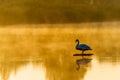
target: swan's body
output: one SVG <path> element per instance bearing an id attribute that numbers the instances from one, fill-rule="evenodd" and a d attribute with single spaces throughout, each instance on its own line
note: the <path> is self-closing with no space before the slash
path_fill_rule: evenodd
<path id="1" fill-rule="evenodd" d="M 88 45 L 84 44 L 79 44 L 79 40 L 77 38 L 76 42 L 77 42 L 76 48 L 77 50 L 81 50 L 83 55 L 84 51 L 88 50 L 92 50 Z"/>

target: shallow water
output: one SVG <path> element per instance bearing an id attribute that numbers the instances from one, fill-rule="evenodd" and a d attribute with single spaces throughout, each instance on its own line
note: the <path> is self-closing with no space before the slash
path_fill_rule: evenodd
<path id="1" fill-rule="evenodd" d="M 100 79 L 109 80 L 120 80 L 119 73 L 120 75 L 120 40 L 119 36 L 120 34 L 120 29 L 116 27 L 116 28 L 100 28 L 94 27 L 96 28 L 90 27 L 84 27 L 86 28 L 81 27 L 75 28 L 74 27 L 66 28 L 68 27 L 62 28 L 55 27 L 51 28 L 47 27 L 37 28 L 21 27 L 23 28 L 11 27 L 6 27 L 4 28 L 0 28 L 0 80 L 69 80 L 102 80 Z M 76 44 L 75 42 L 76 38 L 80 39 L 81 43 L 85 43 L 91 46 L 93 50 L 92 51 L 88 51 L 85 53 L 91 53 L 95 54 L 92 56 L 84 57 L 86 59 L 84 60 L 88 59 L 88 61 L 81 60 L 82 58 L 81 56 L 73 56 L 73 54 L 82 52 L 75 50 L 75 46 Z M 76 64 L 76 60 L 81 61 L 83 62 L 78 62 L 80 66 L 78 70 L 78 64 Z"/>

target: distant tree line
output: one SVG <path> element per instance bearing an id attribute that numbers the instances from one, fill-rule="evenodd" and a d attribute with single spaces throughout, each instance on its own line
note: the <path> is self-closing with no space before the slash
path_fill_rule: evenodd
<path id="1" fill-rule="evenodd" d="M 120 4 L 119 6 L 120 0 L 0 0 L 0 24 L 27 24 L 25 23 L 31 24 L 48 23 L 77 23 L 86 22 L 103 21 L 111 21 L 120 20 Z"/>

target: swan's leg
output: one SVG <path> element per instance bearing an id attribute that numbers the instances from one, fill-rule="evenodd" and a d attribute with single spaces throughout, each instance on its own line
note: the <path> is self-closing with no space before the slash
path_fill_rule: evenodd
<path id="1" fill-rule="evenodd" d="M 82 60 L 84 57 L 84 50 L 82 50 Z"/>
<path id="2" fill-rule="evenodd" d="M 84 56 L 83 53 L 84 55 L 84 50 L 82 50 L 82 58 L 84 58 Z"/>
<path id="3" fill-rule="evenodd" d="M 84 54 L 84 51 L 82 49 L 82 54 Z"/>

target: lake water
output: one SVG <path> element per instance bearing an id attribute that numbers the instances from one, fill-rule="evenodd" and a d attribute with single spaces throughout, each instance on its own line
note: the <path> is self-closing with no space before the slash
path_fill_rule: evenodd
<path id="1" fill-rule="evenodd" d="M 113 24 L 100 25 L 79 24 L 81 25 L 76 24 L 72 25 L 46 25 L 34 25 L 22 25 L 5 27 L 1 27 L 0 30 L 0 80 L 102 80 L 100 79 L 107 80 L 120 80 L 120 75 L 119 77 L 120 71 L 120 39 L 119 34 L 120 36 L 120 30 L 119 25 Z M 73 56 L 73 54 L 80 53 L 82 52 L 75 49 L 76 44 L 74 40 L 79 39 L 81 43 L 85 43 L 89 45 L 90 45 L 93 50 L 84 52 L 87 53 L 91 53 L 95 55 L 84 57 L 84 61 L 81 56 Z M 76 64 L 76 61 L 83 61 L 78 64 Z M 86 60 L 90 60 L 89 62 L 85 64 Z M 40 26 L 41 28 L 38 27 Z M 103 27 L 98 27 L 101 26 Z"/>

